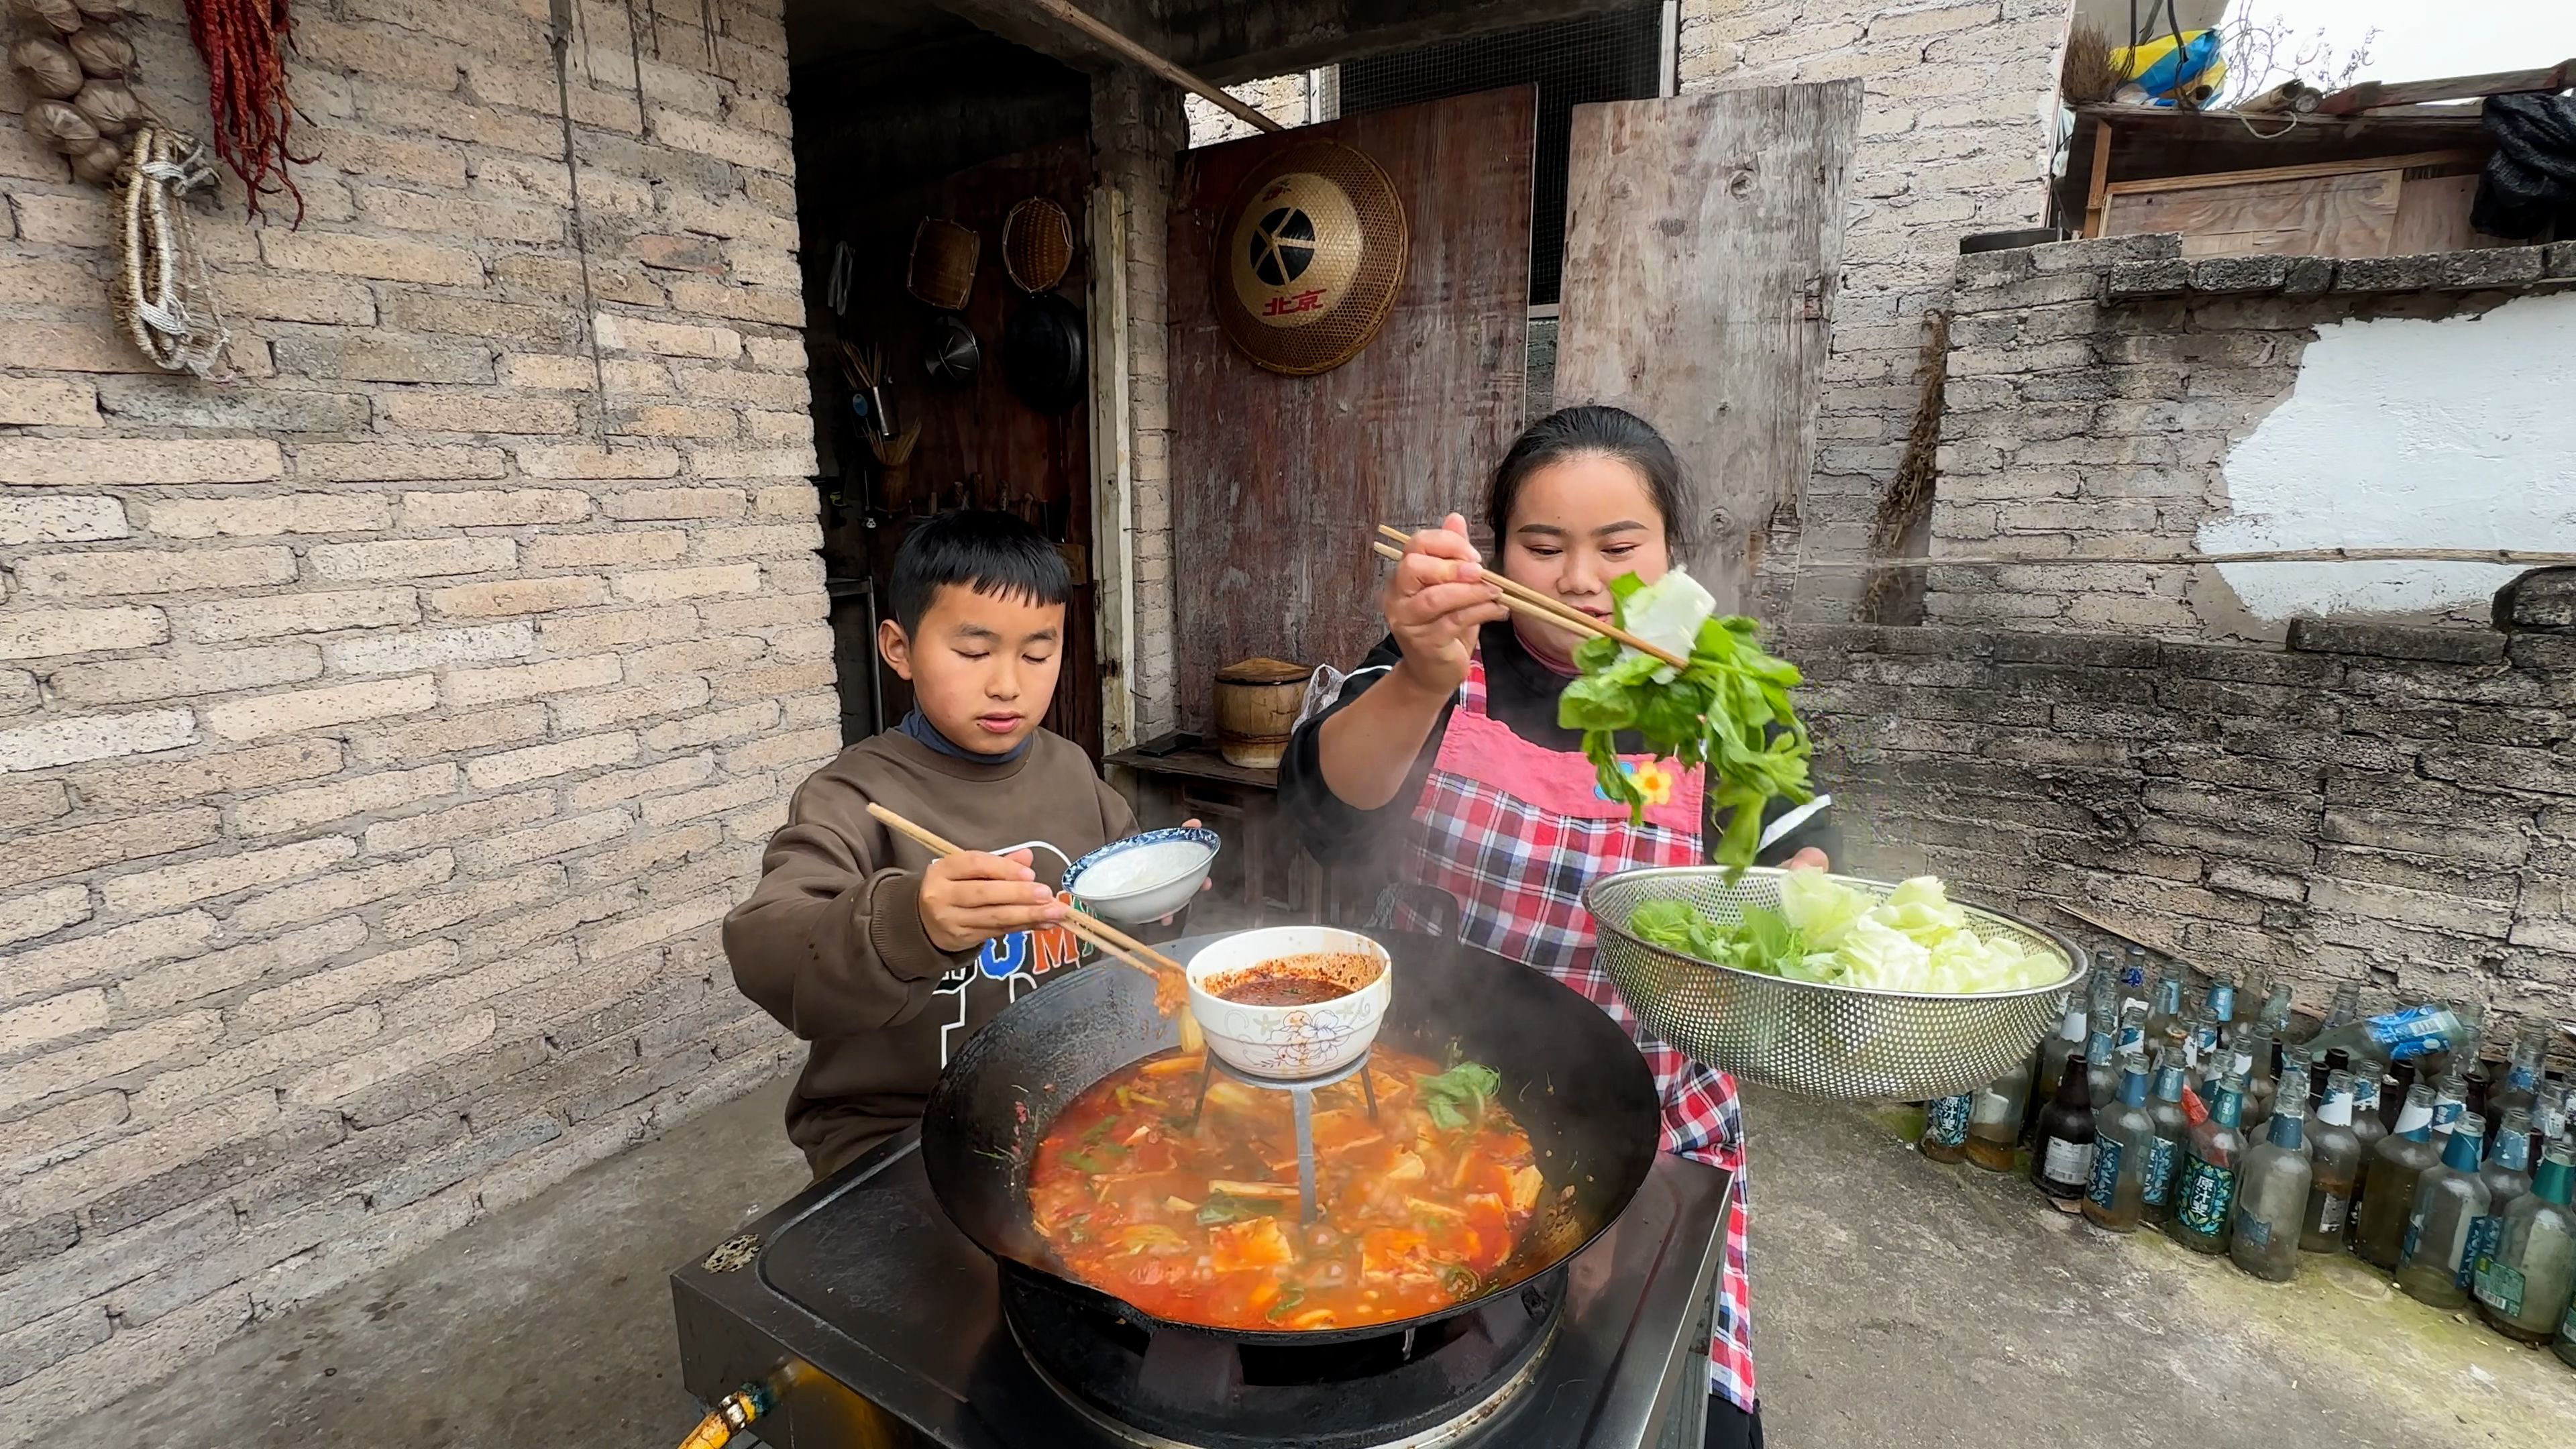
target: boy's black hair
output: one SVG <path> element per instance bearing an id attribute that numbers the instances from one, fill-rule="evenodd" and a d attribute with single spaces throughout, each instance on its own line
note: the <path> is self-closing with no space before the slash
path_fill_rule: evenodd
<path id="1" fill-rule="evenodd" d="M 893 618 L 910 638 L 942 586 L 963 585 L 978 593 L 1041 605 L 1066 603 L 1072 588 L 1069 570 L 1061 552 L 1035 528 L 1015 515 L 989 510 L 959 509 L 942 513 L 915 527 L 900 545 L 893 566 L 889 599 Z"/>

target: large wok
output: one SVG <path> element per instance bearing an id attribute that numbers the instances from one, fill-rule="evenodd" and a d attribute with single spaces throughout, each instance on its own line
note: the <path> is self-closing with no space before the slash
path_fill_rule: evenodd
<path id="1" fill-rule="evenodd" d="M 1660 1107 L 1651 1073 L 1629 1037 L 1594 1003 L 1540 972 L 1491 954 L 1425 936 L 1372 932 L 1393 953 L 1392 999 L 1378 1041 L 1442 1062 L 1452 1050 L 1494 1067 L 1503 1077 L 1500 1098 L 1529 1133 L 1547 1179 L 1541 1213 L 1518 1252 L 1479 1295 L 1428 1315 L 1344 1330 L 1262 1331 L 1170 1325 L 1249 1344 L 1316 1345 L 1403 1332 L 1451 1318 L 1546 1273 L 1586 1245 L 1618 1217 L 1649 1173 L 1660 1138 Z M 1027 1166 L 1057 1113 L 1090 1085 L 1129 1063 L 1177 1044 L 1178 1023 L 1156 1014 L 1151 980 L 1123 966 L 1095 963 L 1022 998 L 973 1035 L 953 1056 L 927 1101 L 920 1141 L 932 1193 L 959 1229 L 1011 1273 L 1033 1274 L 1037 1285 L 1146 1327 L 1166 1322 L 1073 1279 L 1034 1226 L 1027 1202 Z M 1184 960 L 1205 938 L 1166 948 Z"/>

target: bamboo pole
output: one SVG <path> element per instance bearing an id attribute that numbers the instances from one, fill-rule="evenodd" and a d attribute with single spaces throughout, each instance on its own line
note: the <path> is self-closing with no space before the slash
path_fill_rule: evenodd
<path id="1" fill-rule="evenodd" d="M 2200 553 L 2029 556 L 1941 555 L 1802 561 L 1801 569 L 1854 570 L 1913 569 L 1937 567 L 2054 566 L 2111 564 L 2152 566 L 2269 563 L 2448 562 L 2534 567 L 2576 565 L 2576 551 L 2496 549 L 2380 548 L 2328 548 Z"/>
<path id="2" fill-rule="evenodd" d="M 1173 84 L 1182 87 L 1262 132 L 1279 132 L 1288 128 L 1207 81 L 1169 61 L 1064 0 L 1028 0 L 1037 9 Z"/>

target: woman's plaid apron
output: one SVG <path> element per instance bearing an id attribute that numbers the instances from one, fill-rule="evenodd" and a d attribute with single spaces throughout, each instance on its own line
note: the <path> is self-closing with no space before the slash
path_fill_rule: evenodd
<path id="1" fill-rule="evenodd" d="M 1594 932 L 1580 892 L 1600 875 L 1633 868 L 1702 863 L 1702 777 L 1641 756 L 1625 759 L 1631 775 L 1644 775 L 1651 804 L 1644 825 L 1631 826 L 1629 808 L 1602 795 L 1592 763 L 1579 753 L 1553 751 L 1523 739 L 1489 715 L 1481 658 L 1474 659 L 1413 817 L 1425 827 L 1406 864 L 1407 882 L 1443 891 L 1458 903 L 1461 942 L 1535 967 L 1582 993 L 1628 1030 L 1651 1067 L 1664 1104 L 1663 1149 L 1725 1168 L 1735 1175 L 1710 1353 L 1710 1388 L 1749 1413 L 1756 1404 L 1750 1339 L 1742 1120 L 1733 1081 L 1642 1030 L 1594 959 Z"/>

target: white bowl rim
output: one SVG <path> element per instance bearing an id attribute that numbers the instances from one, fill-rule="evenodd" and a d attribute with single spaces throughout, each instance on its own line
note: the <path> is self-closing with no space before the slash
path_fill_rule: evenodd
<path id="1" fill-rule="evenodd" d="M 1216 831 L 1203 827 L 1166 827 L 1131 834 L 1105 844 L 1071 863 L 1061 878 L 1065 888 L 1081 900 L 1098 903 L 1114 903 L 1162 890 L 1192 875 L 1205 875 L 1222 846 Z M 1079 887 L 1080 878 L 1091 866 L 1136 848 L 1177 842 L 1195 843 L 1205 846 L 1205 856 L 1183 869 L 1113 894 L 1084 893 Z"/>
<path id="2" fill-rule="evenodd" d="M 1346 1001 L 1380 988 L 1390 989 L 1394 965 L 1391 953 L 1383 943 L 1358 931 L 1317 924 L 1261 927 L 1230 933 L 1200 947 L 1183 966 L 1189 992 L 1229 1011 L 1282 1012 L 1304 1009 L 1300 1007 L 1266 1006 L 1230 1001 L 1207 990 L 1204 983 L 1214 975 L 1241 970 L 1281 956 L 1337 951 L 1371 955 L 1380 963 L 1377 974 L 1361 986 L 1313 1006 Z M 1260 938 L 1276 938 L 1280 944 L 1261 943 L 1266 949 L 1247 944 Z M 1210 959 L 1224 949 L 1229 959 Z"/>

